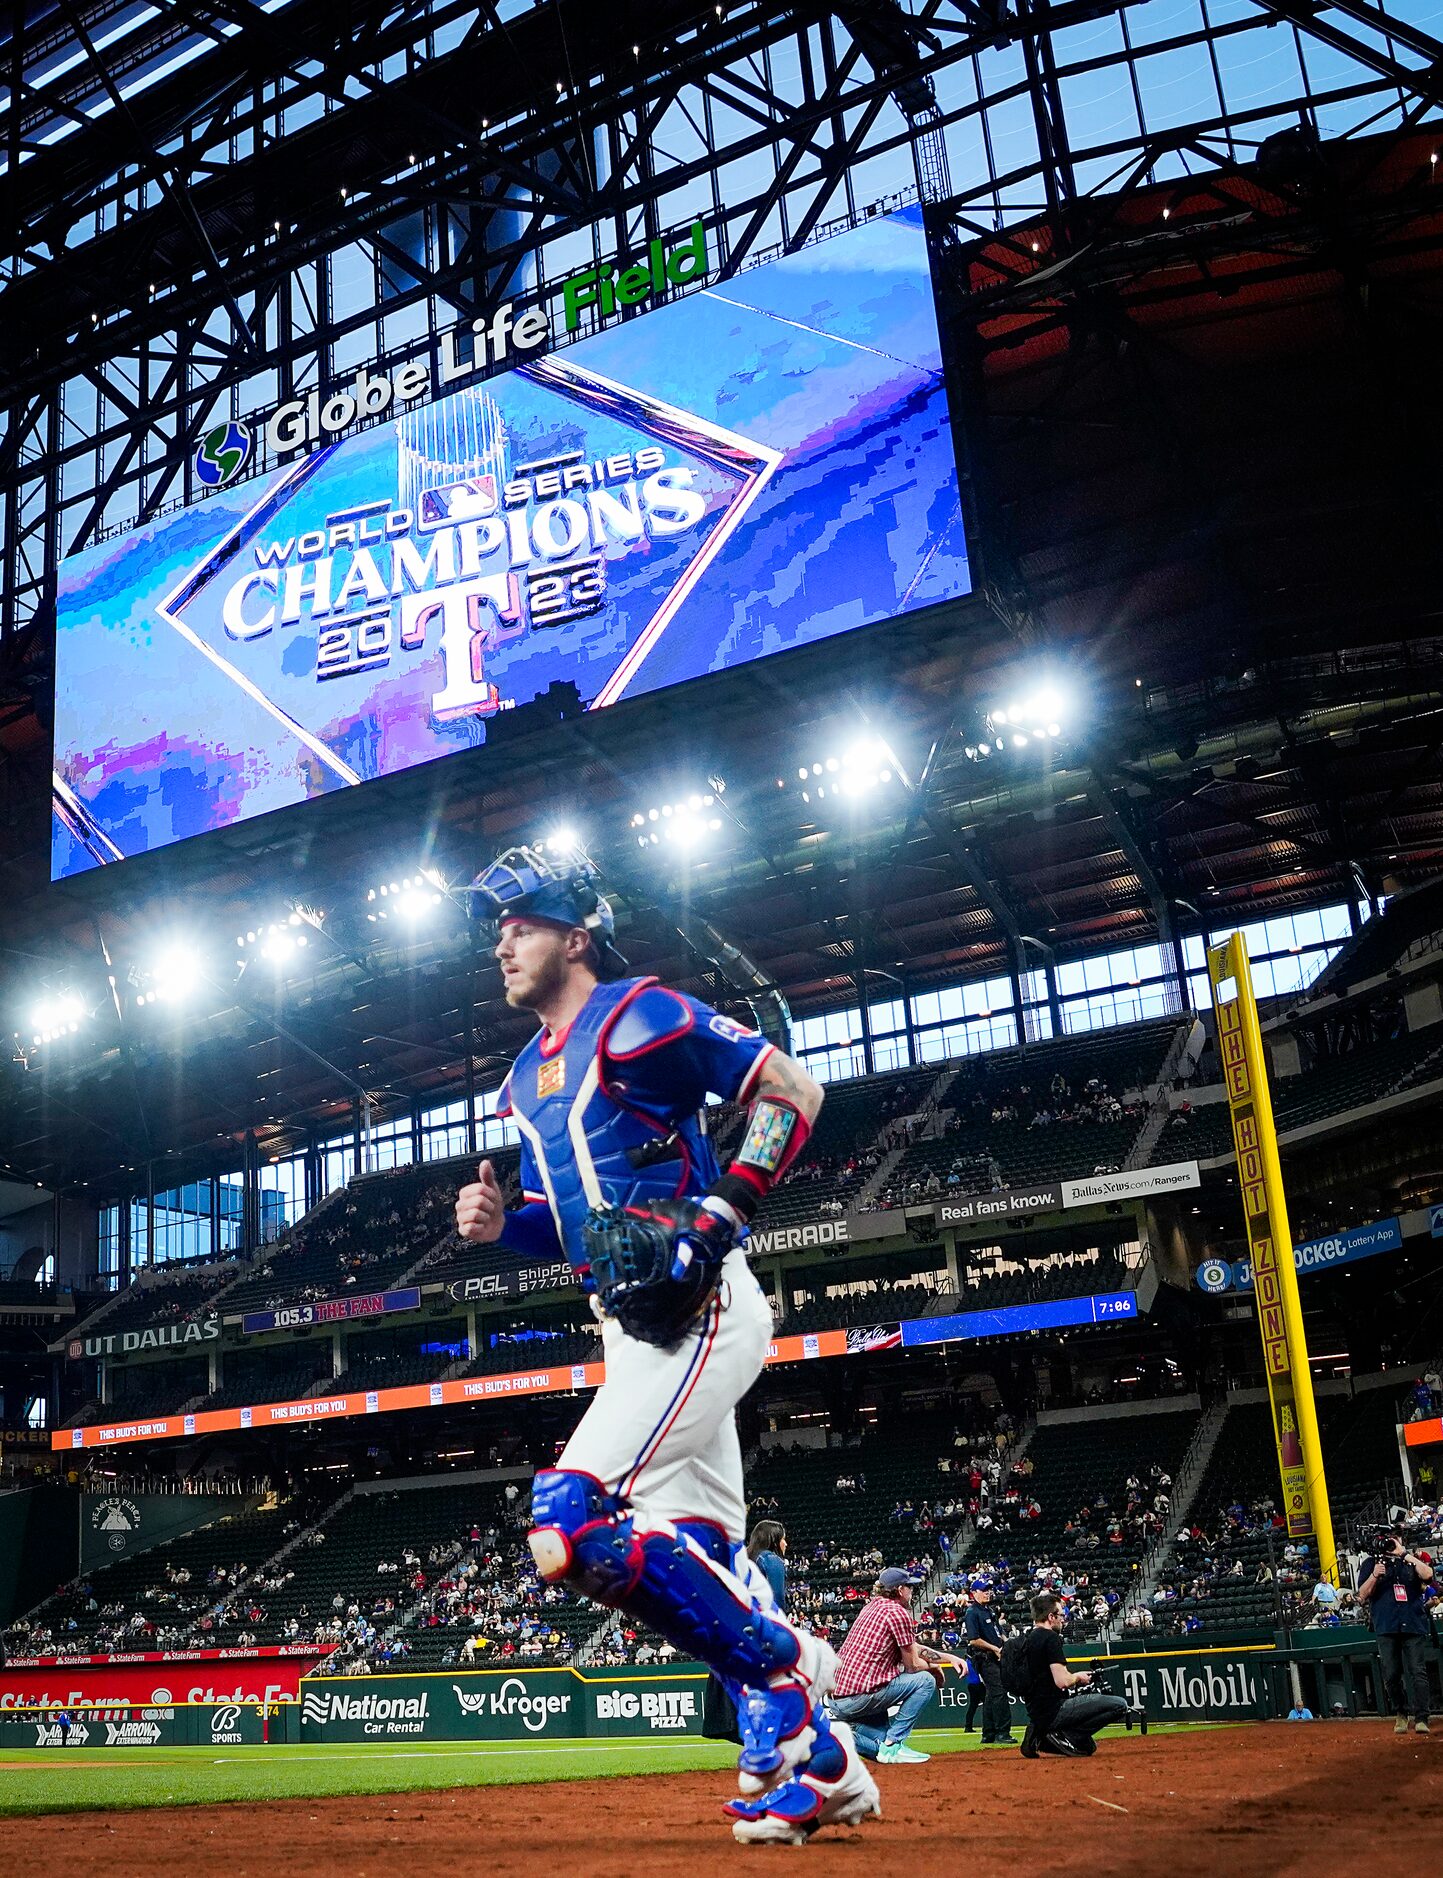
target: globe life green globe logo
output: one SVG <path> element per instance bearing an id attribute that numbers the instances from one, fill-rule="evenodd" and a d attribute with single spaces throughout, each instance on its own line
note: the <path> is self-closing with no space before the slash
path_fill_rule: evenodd
<path id="1" fill-rule="evenodd" d="M 210 429 L 202 438 L 195 454 L 194 465 L 198 481 L 204 486 L 214 488 L 229 484 L 241 473 L 250 460 L 253 450 L 253 439 L 248 426 L 242 422 L 233 420 Z"/>

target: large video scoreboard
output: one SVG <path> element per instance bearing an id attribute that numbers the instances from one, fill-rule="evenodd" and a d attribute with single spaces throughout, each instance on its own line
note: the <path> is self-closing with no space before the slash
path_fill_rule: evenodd
<path id="1" fill-rule="evenodd" d="M 249 434 L 239 426 L 205 440 L 203 465 L 222 486 L 210 498 L 69 558 L 59 570 L 53 876 L 68 876 L 477 746 L 497 716 L 569 680 L 592 709 L 893 618 L 968 591 L 971 582 L 921 215 L 903 210 L 711 286 L 702 245 L 680 272 L 692 290 L 642 317 L 619 318 L 630 280 L 639 299 L 664 259 L 597 271 L 566 296 L 566 323 L 590 306 L 619 315 L 588 338 L 551 352 L 547 319 L 535 310 L 475 343 L 507 343 L 508 371 L 483 379 L 447 346 L 438 377 L 464 377 L 445 393 L 420 364 L 319 391 L 272 414 L 266 433 L 278 466 L 245 478 Z"/>

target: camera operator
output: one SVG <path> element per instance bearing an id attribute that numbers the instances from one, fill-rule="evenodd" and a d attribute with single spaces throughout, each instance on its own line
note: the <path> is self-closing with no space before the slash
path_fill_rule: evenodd
<path id="1" fill-rule="evenodd" d="M 1095 1734 L 1103 1727 L 1129 1719 L 1129 1704 L 1120 1697 L 1092 1689 L 1093 1672 L 1069 1670 L 1061 1635 L 1067 1614 L 1060 1598 L 1044 1592 L 1030 1601 L 1034 1625 L 1023 1646 L 1026 1685 L 1023 1699 L 1029 1716 L 1020 1751 L 1024 1758 L 1035 1759 L 1040 1755 L 1083 1756 L 1096 1753 Z"/>
<path id="2" fill-rule="evenodd" d="M 1362 1560 L 1357 1596 L 1368 1608 L 1378 1645 L 1386 1699 L 1396 1716 L 1395 1734 L 1408 1733 L 1404 1686 L 1405 1676 L 1417 1733 L 1429 1734 L 1429 1691 L 1425 1648 L 1432 1629 L 1422 1588 L 1434 1578 L 1432 1564 L 1405 1548 L 1402 1538 L 1395 1531 L 1385 1530 L 1377 1534 L 1374 1553 Z"/>

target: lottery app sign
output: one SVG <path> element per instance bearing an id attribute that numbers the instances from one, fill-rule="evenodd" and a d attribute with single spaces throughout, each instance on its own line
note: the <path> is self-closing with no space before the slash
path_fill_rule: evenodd
<path id="1" fill-rule="evenodd" d="M 427 403 L 388 402 L 385 421 L 220 489 L 208 500 L 67 560 L 59 578 L 53 872 L 59 878 L 476 746 L 499 715 L 567 680 L 592 709 L 893 617 L 968 591 L 970 581 L 923 228 L 916 212 L 904 210 L 616 325 L 555 353 L 527 352 L 514 369 Z"/>

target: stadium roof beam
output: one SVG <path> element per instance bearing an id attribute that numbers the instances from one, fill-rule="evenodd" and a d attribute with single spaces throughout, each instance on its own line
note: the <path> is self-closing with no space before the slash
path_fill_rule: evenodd
<path id="1" fill-rule="evenodd" d="M 1094 770 L 1087 790 L 1110 835 L 1138 877 L 1153 914 L 1160 946 L 1166 947 L 1170 955 L 1179 1008 L 1186 1007 L 1186 976 L 1180 941 L 1172 910 L 1182 896 L 1176 882 L 1163 883 L 1168 860 L 1154 842 L 1134 827 L 1130 818 L 1114 798 L 1105 779 Z"/>
<path id="2" fill-rule="evenodd" d="M 1396 83 L 1401 89 L 1411 92 L 1424 107 L 1443 105 L 1443 43 L 1418 26 L 1367 0 L 1326 0 L 1325 8 L 1315 0 L 1254 0 L 1261 9 Z M 1345 32 L 1324 15 L 1338 13 L 1366 28 L 1366 36 Z M 1427 61 L 1424 67 L 1410 67 L 1393 55 L 1392 46 L 1405 47 Z"/>

